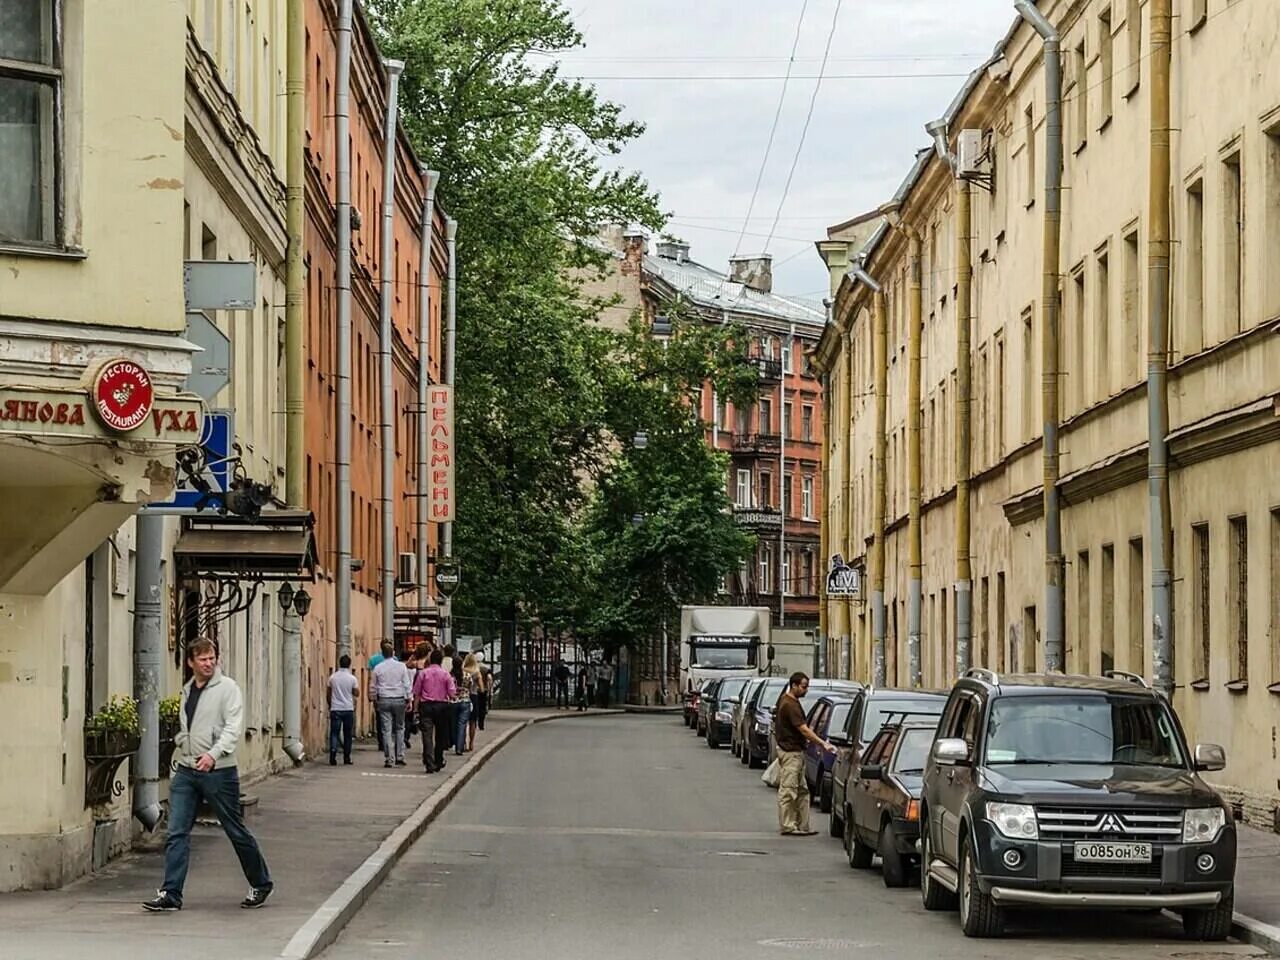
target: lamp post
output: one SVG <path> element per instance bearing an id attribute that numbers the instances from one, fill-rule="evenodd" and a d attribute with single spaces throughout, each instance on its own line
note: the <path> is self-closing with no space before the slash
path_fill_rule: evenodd
<path id="1" fill-rule="evenodd" d="M 295 764 L 301 764 L 304 759 L 304 751 L 301 736 L 301 618 L 305 617 L 310 608 L 311 597 L 303 588 L 295 590 L 286 580 L 277 591 L 277 601 L 281 607 L 286 655 L 284 659 L 285 682 L 284 687 L 286 725 L 284 732 L 283 750 Z M 290 651 L 297 652 L 298 656 L 288 655 Z"/>

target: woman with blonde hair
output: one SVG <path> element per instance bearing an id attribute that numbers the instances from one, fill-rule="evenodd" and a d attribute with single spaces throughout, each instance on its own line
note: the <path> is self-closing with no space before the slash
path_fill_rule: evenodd
<path id="1" fill-rule="evenodd" d="M 460 753 L 463 749 L 470 751 L 474 749 L 474 742 L 478 724 L 481 698 L 484 692 L 485 678 L 474 653 L 468 653 L 463 661 L 461 671 L 462 680 L 459 686 L 459 698 L 468 705 L 459 717 L 458 743 Z"/>

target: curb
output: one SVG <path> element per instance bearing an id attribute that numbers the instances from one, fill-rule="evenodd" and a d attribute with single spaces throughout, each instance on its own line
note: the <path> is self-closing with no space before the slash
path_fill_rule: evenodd
<path id="1" fill-rule="evenodd" d="M 1239 912 L 1234 913 L 1231 934 L 1237 939 L 1265 950 L 1272 954 L 1280 955 L 1280 928 L 1255 919 Z"/>
<path id="2" fill-rule="evenodd" d="M 672 705 L 651 705 L 627 704 L 622 707 L 622 711 L 627 713 L 644 714 L 671 715 L 682 713 L 684 707 L 680 704 Z"/>
<path id="3" fill-rule="evenodd" d="M 575 713 L 531 718 L 502 733 L 475 753 L 470 763 L 450 777 L 381 842 L 378 847 L 325 901 L 294 934 L 279 955 L 279 960 L 312 960 L 336 940 L 340 933 L 408 850 L 466 783 L 508 742 L 528 726 L 571 717 Z M 598 710 L 581 716 L 596 716 L 622 713 L 622 710 Z"/>

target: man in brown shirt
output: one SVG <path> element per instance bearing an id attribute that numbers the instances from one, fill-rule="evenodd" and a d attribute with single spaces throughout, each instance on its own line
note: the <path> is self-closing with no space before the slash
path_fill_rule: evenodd
<path id="1" fill-rule="evenodd" d="M 810 796 L 804 773 L 804 749 L 806 740 L 830 750 L 830 745 L 809 728 L 800 700 L 807 692 L 810 680 L 803 672 L 796 672 L 790 677 L 788 690 L 779 699 L 774 715 L 773 730 L 779 764 L 778 809 L 780 833 L 791 836 L 811 836 L 817 833 L 809 827 Z"/>

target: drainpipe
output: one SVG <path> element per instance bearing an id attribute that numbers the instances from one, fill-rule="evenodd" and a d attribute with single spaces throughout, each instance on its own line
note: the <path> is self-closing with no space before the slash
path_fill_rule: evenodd
<path id="1" fill-rule="evenodd" d="M 337 51 L 335 105 L 336 169 L 336 234 L 337 256 L 335 285 L 338 293 L 337 316 L 337 383 L 336 466 L 337 507 L 335 602 L 337 638 L 336 656 L 351 655 L 352 525 L 351 480 L 352 349 L 351 290 L 351 171 L 349 106 L 353 0 L 340 0 L 337 27 Z"/>
<path id="2" fill-rule="evenodd" d="M 439 174 L 423 167 L 421 171 L 426 190 L 422 220 L 419 277 L 418 360 L 417 408 L 416 428 L 417 434 L 417 499 L 416 522 L 418 590 L 418 607 L 423 610 L 428 606 L 430 598 L 428 569 L 429 561 L 428 522 L 429 486 L 427 469 L 429 436 L 427 419 L 431 323 L 430 309 L 432 252 L 434 232 L 434 203 Z"/>
<path id="3" fill-rule="evenodd" d="M 457 266 L 456 237 L 458 224 L 456 220 L 449 216 L 446 223 L 446 235 L 448 259 L 447 277 L 448 291 L 446 302 L 446 319 L 443 382 L 451 386 L 455 384 L 456 358 L 456 290 Z M 443 598 L 442 621 L 448 625 L 442 631 L 444 642 L 451 645 L 453 639 L 452 608 L 452 598 Z M 445 522 L 442 532 L 442 556 L 453 557 L 453 522 Z"/>
<path id="4" fill-rule="evenodd" d="M 1061 215 L 1062 130 L 1061 103 L 1062 76 L 1059 34 L 1029 0 L 1015 0 L 1015 9 L 1043 39 L 1046 82 L 1046 115 L 1044 255 L 1042 301 L 1042 338 L 1043 492 L 1045 535 L 1045 635 L 1044 648 L 1045 670 L 1057 672 L 1063 671 L 1065 559 L 1062 550 L 1059 480 L 1059 312 L 1060 308 L 1059 269 Z"/>
<path id="5" fill-rule="evenodd" d="M 785 494 L 790 488 L 786 478 L 786 432 L 789 426 L 786 414 L 786 380 L 790 369 L 783 369 L 779 390 L 780 436 L 779 480 L 781 521 L 779 535 L 778 572 L 779 628 L 785 628 L 786 605 L 785 594 L 788 585 L 784 581 L 783 571 L 785 566 L 786 532 L 786 499 Z M 789 329 L 786 349 L 784 356 L 790 357 L 794 347 L 794 324 Z"/>
<path id="6" fill-rule="evenodd" d="M 828 413 L 830 382 L 830 372 L 823 372 L 820 381 L 822 402 L 820 406 L 821 428 L 820 466 L 821 490 L 822 494 L 819 518 L 819 534 L 820 538 L 818 575 L 819 615 L 819 631 L 827 650 L 828 674 L 832 670 L 831 661 L 836 660 L 835 670 L 839 671 L 842 666 L 833 654 L 829 629 L 830 619 L 827 607 L 828 599 L 826 585 L 827 577 L 829 534 L 829 515 L 827 504 L 830 487 L 830 422 Z M 831 321 L 831 300 L 824 300 L 827 327 Z M 835 676 L 845 676 L 840 671 Z"/>
<path id="7" fill-rule="evenodd" d="M 856 501 L 854 475 L 855 456 L 853 446 L 853 431 L 854 405 L 857 399 L 856 379 L 857 375 L 854 354 L 852 320 L 843 337 L 843 356 L 845 367 L 844 382 L 844 405 L 839 427 L 842 432 L 842 475 L 844 487 L 843 504 L 843 526 L 841 537 L 846 563 L 857 553 L 855 513 Z M 844 612 L 845 629 L 841 633 L 842 644 L 846 651 L 845 657 L 847 669 L 845 676 L 852 678 L 857 672 L 857 658 L 858 642 L 855 636 L 856 604 L 852 597 L 839 600 Z"/>
<path id="8" fill-rule="evenodd" d="M 1149 515 L 1152 567 L 1152 627 L 1153 671 L 1156 688 L 1171 700 L 1173 693 L 1172 530 L 1167 439 L 1169 428 L 1167 369 L 1170 262 L 1170 94 L 1172 15 L 1170 0 L 1151 0 L 1152 86 L 1150 110 L 1149 237 L 1149 352 L 1148 357 Z"/>
<path id="9" fill-rule="evenodd" d="M 382 640 L 393 640 L 396 599 L 396 530 L 394 509 L 395 463 L 394 424 L 399 412 L 394 409 L 393 374 L 393 334 L 392 309 L 395 293 L 394 233 L 397 111 L 398 86 L 404 63 L 398 60 L 385 60 L 388 88 L 384 132 L 384 162 L 381 261 L 381 288 L 379 354 L 381 387 L 380 394 L 380 423 L 381 467 L 380 504 L 382 535 Z"/>
<path id="10" fill-rule="evenodd" d="M 286 91 L 286 279 L 285 354 L 286 393 L 285 404 L 286 450 L 285 454 L 286 502 L 293 508 L 306 508 L 305 442 L 304 317 L 305 274 L 304 253 L 305 200 L 304 146 L 306 114 L 305 97 L 305 7 L 302 0 L 288 0 L 286 7 L 287 70 Z M 301 708 L 302 651 L 300 618 L 292 608 L 284 612 L 282 660 L 283 750 L 296 764 L 303 759 Z"/>
<path id="11" fill-rule="evenodd" d="M 921 459 L 921 350 L 922 328 L 922 269 L 921 238 L 919 230 L 904 224 L 901 228 L 908 238 L 910 266 L 908 352 L 908 417 L 909 531 L 908 666 L 910 687 L 917 688 L 922 685 L 921 644 L 922 628 L 922 570 Z"/>
<path id="12" fill-rule="evenodd" d="M 972 602 L 970 493 L 971 461 L 971 334 L 972 330 L 971 189 L 969 182 L 961 180 L 957 182 L 957 384 L 956 451 L 956 577 L 954 587 L 954 605 L 956 617 L 956 677 L 964 676 L 971 664 Z"/>
<path id="13" fill-rule="evenodd" d="M 158 708 L 162 659 L 162 626 L 164 517 L 143 509 L 136 517 L 135 591 L 134 598 L 134 692 L 139 716 L 141 736 L 139 749 L 134 759 L 136 780 L 132 796 L 132 813 L 148 831 L 153 830 L 161 817 L 159 798 L 159 723 Z"/>

